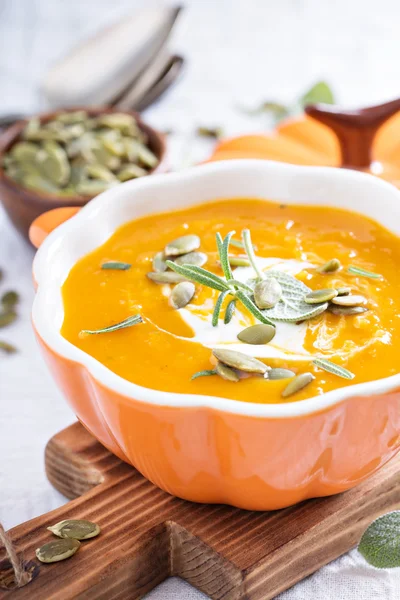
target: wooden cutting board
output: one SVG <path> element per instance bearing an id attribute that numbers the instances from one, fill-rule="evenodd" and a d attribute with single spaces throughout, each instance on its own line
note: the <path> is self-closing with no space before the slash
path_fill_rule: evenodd
<path id="1" fill-rule="evenodd" d="M 47 446 L 45 458 L 47 475 L 51 483 L 68 498 L 76 498 L 64 506 L 14 528 L 8 533 L 34 573 L 32 581 L 24 587 L 12 590 L 0 589 L 0 599 L 53 600 L 91 600 L 138 599 L 171 575 L 178 575 L 215 600 L 269 600 L 354 546 L 369 523 L 383 513 L 400 507 L 400 455 L 396 457 L 372 477 L 353 490 L 333 497 L 308 501 L 291 508 L 272 512 L 251 512 L 220 505 L 200 505 L 177 499 L 158 489 L 133 468 L 122 462 L 103 447 L 79 424 L 74 424 L 52 438 Z M 35 548 L 55 538 L 45 528 L 65 518 L 90 519 L 102 527 L 100 536 L 82 543 L 78 552 L 68 560 L 48 565 L 39 563 L 35 557 Z M 10 581 L 10 570 L 4 560 L 0 565 L 0 582 Z"/>

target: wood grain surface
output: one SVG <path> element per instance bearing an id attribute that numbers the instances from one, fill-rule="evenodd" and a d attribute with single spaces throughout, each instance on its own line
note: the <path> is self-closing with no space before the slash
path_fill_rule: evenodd
<path id="1" fill-rule="evenodd" d="M 46 467 L 48 478 L 57 489 L 73 500 L 58 509 L 16 527 L 9 532 L 16 546 L 35 576 L 27 586 L 17 589 L 0 589 L 0 599 L 49 600 L 95 600 L 138 599 L 171 575 L 178 575 L 215 600 L 269 600 L 355 545 L 369 522 L 381 514 L 400 506 L 400 473 L 398 456 L 357 488 L 336 496 L 308 501 L 287 509 L 273 512 L 252 512 L 221 505 L 201 505 L 174 498 L 147 481 L 138 471 L 123 463 L 103 447 L 79 424 L 74 424 L 52 438 L 46 449 Z M 48 565 L 39 563 L 35 557 L 35 548 L 53 539 L 46 527 L 66 518 L 90 519 L 103 528 L 99 537 L 83 542 L 77 554 L 65 561 Z M 4 557 L 0 554 L 0 583 L 4 583 L 6 571 Z"/>

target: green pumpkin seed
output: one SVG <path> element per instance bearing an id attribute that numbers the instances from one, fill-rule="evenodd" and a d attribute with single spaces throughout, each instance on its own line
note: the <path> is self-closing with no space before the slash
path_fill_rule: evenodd
<path id="1" fill-rule="evenodd" d="M 16 161 L 22 163 L 26 163 L 35 164 L 39 148 L 37 145 L 31 142 L 19 142 L 12 147 L 8 156 L 12 157 Z"/>
<path id="2" fill-rule="evenodd" d="M 14 308 L 18 303 L 19 301 L 19 296 L 17 292 L 13 291 L 7 291 L 1 298 L 1 304 L 6 310 Z"/>
<path id="3" fill-rule="evenodd" d="M 142 143 L 138 153 L 138 161 L 145 167 L 147 167 L 151 169 L 155 167 L 158 163 L 157 157 L 144 145 Z"/>
<path id="4" fill-rule="evenodd" d="M 237 351 L 222 349 L 213 349 L 213 355 L 222 363 L 240 371 L 264 374 L 268 369 L 267 365 L 260 361 L 254 358 Z"/>
<path id="5" fill-rule="evenodd" d="M 2 340 L 0 340 L 0 350 L 6 353 L 7 354 L 12 354 L 17 352 L 17 348 L 11 344 Z"/>
<path id="6" fill-rule="evenodd" d="M 182 255 L 175 259 L 175 264 L 182 265 L 189 264 L 187 265 L 197 266 L 201 267 L 207 262 L 208 258 L 206 254 L 201 252 L 189 252 L 188 254 Z"/>
<path id="7" fill-rule="evenodd" d="M 147 171 L 135 164 L 131 164 L 122 167 L 116 174 L 117 179 L 122 182 L 141 177 L 147 175 Z"/>
<path id="8" fill-rule="evenodd" d="M 121 131 L 123 134 L 136 136 L 138 132 L 138 127 L 136 121 L 133 116 L 125 113 L 111 113 L 109 114 L 104 114 L 98 117 L 97 118 L 97 126 L 102 126 L 107 127 Z"/>
<path id="9" fill-rule="evenodd" d="M 257 282 L 254 288 L 254 299 L 256 304 L 258 308 L 262 309 L 266 309 L 274 307 L 278 303 L 282 297 L 282 288 L 278 281 L 272 277 L 268 279 Z"/>
<path id="10" fill-rule="evenodd" d="M 252 326 L 248 327 L 240 332 L 237 336 L 239 340 L 247 344 L 258 345 L 266 344 L 270 342 L 274 337 L 276 333 L 276 327 L 266 324 L 257 324 Z"/>
<path id="11" fill-rule="evenodd" d="M 291 378 L 295 376 L 295 372 L 292 371 L 288 369 L 282 368 L 272 368 L 271 370 L 266 373 L 265 378 L 271 380 L 278 380 Z"/>
<path id="12" fill-rule="evenodd" d="M 216 366 L 216 370 L 217 374 L 225 380 L 233 382 L 237 382 L 241 379 L 240 378 L 237 372 L 232 368 L 220 362 L 218 362 Z"/>
<path id="13" fill-rule="evenodd" d="M 76 539 L 66 538 L 53 541 L 45 544 L 36 550 L 36 556 L 38 560 L 44 563 L 51 563 L 61 561 L 70 557 L 76 553 L 80 547 L 80 542 Z"/>
<path id="14" fill-rule="evenodd" d="M 200 239 L 197 235 L 189 234 L 178 238 L 169 243 L 165 248 L 164 252 L 165 256 L 178 256 L 183 254 L 187 254 L 193 251 L 198 249 L 200 246 Z"/>
<path id="15" fill-rule="evenodd" d="M 22 135 L 24 139 L 29 140 L 33 140 L 37 139 L 36 136 L 40 129 L 41 124 L 39 118 L 35 117 L 31 119 L 30 119 L 24 128 Z"/>
<path id="16" fill-rule="evenodd" d="M 350 294 L 351 293 L 351 289 L 352 288 L 343 286 L 343 287 L 336 288 L 337 292 L 338 292 L 338 296 L 345 296 Z"/>
<path id="17" fill-rule="evenodd" d="M 82 110 L 78 110 L 76 111 L 64 112 L 60 113 L 54 117 L 56 122 L 59 122 L 63 124 L 69 124 L 67 125 L 85 122 L 88 117 L 87 111 Z"/>
<path id="18" fill-rule="evenodd" d="M 96 524 L 87 520 L 73 520 L 64 520 L 54 525 L 47 528 L 47 529 L 60 538 L 66 538 L 78 540 L 86 540 L 97 536 L 100 532 L 100 527 Z"/>
<path id="19" fill-rule="evenodd" d="M 188 280 L 182 275 L 178 273 L 171 271 L 167 271 L 165 272 L 151 272 L 147 273 L 147 277 L 157 284 L 174 284 L 186 281 Z"/>
<path id="20" fill-rule="evenodd" d="M 85 167 L 85 174 L 91 178 L 96 179 L 103 181 L 109 182 L 111 181 L 115 181 L 115 177 L 113 173 L 109 169 L 103 165 L 97 164 L 90 164 Z"/>
<path id="21" fill-rule="evenodd" d="M 89 196 L 95 196 L 109 189 L 116 184 L 113 182 L 108 182 L 101 180 L 91 179 L 93 180 L 84 180 L 79 183 L 76 187 L 76 191 L 78 195 Z"/>
<path id="22" fill-rule="evenodd" d="M 20 179 L 21 184 L 25 187 L 35 190 L 52 194 L 58 194 L 60 190 L 58 186 L 45 179 L 45 178 L 38 174 L 30 173 L 26 173 L 21 176 Z"/>
<path id="23" fill-rule="evenodd" d="M 347 316 L 358 315 L 368 311 L 368 308 L 360 306 L 345 307 L 341 306 L 336 306 L 331 304 L 328 308 L 328 311 L 333 314 L 341 316 Z"/>
<path id="24" fill-rule="evenodd" d="M 5 327 L 11 324 L 16 320 L 17 316 L 17 314 L 12 310 L 6 310 L 8 311 L 0 312 L 0 328 Z"/>
<path id="25" fill-rule="evenodd" d="M 286 398 L 298 392 L 304 388 L 312 382 L 316 378 L 311 373 L 308 372 L 295 376 L 292 380 L 284 389 L 282 393 L 282 397 Z"/>
<path id="26" fill-rule="evenodd" d="M 98 143 L 91 148 L 84 151 L 84 156 L 88 163 L 98 163 L 106 167 L 112 171 L 116 171 L 120 168 L 121 164 L 120 158 L 114 155 L 105 148 L 102 144 Z"/>
<path id="27" fill-rule="evenodd" d="M 230 265 L 234 267 L 246 267 L 250 266 L 250 263 L 248 259 L 244 257 L 228 256 L 229 261 Z"/>
<path id="28" fill-rule="evenodd" d="M 308 304 L 317 304 L 324 303 L 331 300 L 336 297 L 338 293 L 336 289 L 322 289 L 316 290 L 311 292 L 305 296 L 304 301 Z"/>
<path id="29" fill-rule="evenodd" d="M 37 164 L 44 178 L 48 179 L 52 183 L 59 186 L 62 186 L 66 184 L 70 176 L 70 166 L 66 152 L 58 143 L 51 141 L 47 141 L 39 151 L 37 157 Z"/>
<path id="30" fill-rule="evenodd" d="M 158 252 L 154 257 L 152 262 L 153 270 L 160 273 L 165 272 L 168 268 L 165 262 L 164 257 L 164 253 L 162 252 Z"/>
<path id="31" fill-rule="evenodd" d="M 191 282 L 184 281 L 177 284 L 173 289 L 171 293 L 169 301 L 172 308 L 176 309 L 180 309 L 186 306 L 190 302 L 193 297 L 195 293 L 195 285 Z"/>
<path id="32" fill-rule="evenodd" d="M 323 265 L 317 268 L 316 271 L 322 274 L 333 273 L 339 270 L 341 266 L 341 264 L 339 260 L 335 258 L 330 260 Z"/>
<path id="33" fill-rule="evenodd" d="M 340 296 L 332 299 L 332 303 L 336 305 L 347 307 L 351 307 L 364 305 L 367 303 L 367 299 L 360 295 L 346 295 L 344 296 Z"/>

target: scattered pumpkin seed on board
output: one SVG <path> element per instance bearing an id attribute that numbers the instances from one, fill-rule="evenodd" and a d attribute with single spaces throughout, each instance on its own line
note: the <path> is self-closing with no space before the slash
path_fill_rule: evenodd
<path id="1" fill-rule="evenodd" d="M 60 538 L 69 538 L 79 540 L 86 540 L 97 536 L 101 532 L 100 528 L 96 523 L 86 520 L 69 519 L 59 522 L 54 525 L 47 528 L 47 529 Z"/>
<path id="2" fill-rule="evenodd" d="M 78 550 L 81 544 L 77 539 L 67 538 L 52 541 L 36 549 L 36 556 L 40 562 L 47 563 L 59 562 L 73 556 Z"/>
<path id="3" fill-rule="evenodd" d="M 84 110 L 60 113 L 47 122 L 42 122 L 36 117 L 28 121 L 19 139 L 4 156 L 3 166 L 8 176 L 30 189 L 68 197 L 79 195 L 92 196 L 122 182 L 147 175 L 158 163 L 158 159 L 148 146 L 147 136 L 139 127 L 133 115 L 122 113 L 110 113 L 92 117 Z"/>

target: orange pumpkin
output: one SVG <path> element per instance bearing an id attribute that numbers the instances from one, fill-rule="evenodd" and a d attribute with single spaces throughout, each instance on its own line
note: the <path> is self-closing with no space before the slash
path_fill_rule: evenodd
<path id="1" fill-rule="evenodd" d="M 310 106 L 306 110 L 307 115 L 285 121 L 271 133 L 246 135 L 224 140 L 217 145 L 210 160 L 222 160 L 244 158 L 257 158 L 302 165 L 313 165 L 358 168 L 382 177 L 400 187 L 400 111 L 400 99 L 385 104 L 358 110 L 345 111 L 334 107 L 322 106 Z"/>

